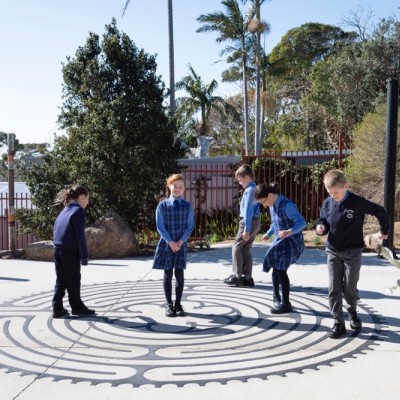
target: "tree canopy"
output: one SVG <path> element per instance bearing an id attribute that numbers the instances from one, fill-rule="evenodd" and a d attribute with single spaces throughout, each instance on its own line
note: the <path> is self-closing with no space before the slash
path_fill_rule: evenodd
<path id="1" fill-rule="evenodd" d="M 175 127 L 163 105 L 165 88 L 156 72 L 156 62 L 154 57 L 137 48 L 127 35 L 118 31 L 114 18 L 105 28 L 105 32 L 101 40 L 97 34 L 90 33 L 84 45 L 78 48 L 74 57 L 68 57 L 62 68 L 64 82 L 63 87 L 63 103 L 58 122 L 65 133 L 56 137 L 53 150 L 45 155 L 41 164 L 34 167 L 27 172 L 27 180 L 41 221 L 53 219 L 56 211 L 51 207 L 54 196 L 61 188 L 75 184 L 82 184 L 88 187 L 91 196 L 89 214 L 91 222 L 113 207 L 133 228 L 153 220 L 157 197 L 165 188 L 165 178 L 178 170 L 177 159 L 183 156 L 180 145 L 175 139 Z M 50 232 L 43 229 L 38 233 L 48 236 Z"/>

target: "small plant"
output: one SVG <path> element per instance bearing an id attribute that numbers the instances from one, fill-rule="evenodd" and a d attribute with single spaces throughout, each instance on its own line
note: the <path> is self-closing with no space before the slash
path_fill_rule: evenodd
<path id="1" fill-rule="evenodd" d="M 218 233 L 213 233 L 209 235 L 207 235 L 206 234 L 205 239 L 209 244 L 213 244 L 221 241 L 225 239 L 225 237 Z"/>
<path id="2" fill-rule="evenodd" d="M 323 239 L 322 241 L 321 237 L 317 236 L 315 236 L 312 240 L 313 245 L 318 246 L 324 245 L 323 244 Z"/>
<path id="3" fill-rule="evenodd" d="M 159 234 L 155 231 L 151 231 L 150 229 L 145 229 L 143 230 L 142 230 L 136 234 L 136 237 L 138 241 L 141 246 L 156 246 L 158 242 L 159 238 Z"/>

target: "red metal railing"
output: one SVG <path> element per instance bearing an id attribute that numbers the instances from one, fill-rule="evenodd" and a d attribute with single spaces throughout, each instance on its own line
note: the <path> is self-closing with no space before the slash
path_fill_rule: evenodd
<path id="1" fill-rule="evenodd" d="M 259 157 L 219 157 L 204 159 L 189 159 L 179 161 L 186 181 L 186 187 L 185 198 L 191 202 L 195 211 L 196 227 L 191 240 L 203 240 L 212 233 L 218 232 L 220 237 L 231 237 L 236 230 L 237 222 L 239 215 L 239 206 L 241 190 L 234 176 L 236 170 L 241 164 L 246 163 L 252 165 L 257 183 L 277 181 L 280 186 L 281 193 L 293 201 L 298 207 L 305 219 L 309 222 L 315 221 L 318 217 L 320 207 L 327 194 L 323 186 L 322 178 L 327 169 L 336 168 L 343 156 L 334 151 L 325 151 L 323 152 L 268 152 Z M 8 229 L 7 212 L 8 196 L 0 193 L 0 250 L 8 250 Z M 16 195 L 15 202 L 15 208 L 32 208 L 30 194 Z M 17 248 L 24 248 L 30 243 L 38 239 L 32 235 L 26 234 L 17 234 Z"/>
<path id="2" fill-rule="evenodd" d="M 0 250 L 8 250 L 9 248 L 8 216 L 8 193 L 0 193 Z M 40 239 L 31 234 L 26 233 L 24 234 L 19 233 L 19 224 L 16 220 L 16 246 L 18 249 L 25 248 L 29 244 Z M 15 193 L 14 202 L 15 209 L 32 209 L 33 207 L 31 202 L 31 198 L 30 194 L 25 193 L 23 194 Z"/>

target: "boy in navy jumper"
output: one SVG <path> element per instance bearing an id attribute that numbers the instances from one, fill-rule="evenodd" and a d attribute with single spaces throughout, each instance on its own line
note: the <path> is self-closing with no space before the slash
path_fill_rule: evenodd
<path id="1" fill-rule="evenodd" d="M 331 170 L 324 175 L 324 185 L 330 197 L 324 200 L 316 227 L 317 236 L 328 234 L 326 242 L 327 261 L 329 277 L 329 305 L 331 314 L 334 318 L 334 325 L 327 335 L 331 338 L 338 338 L 346 334 L 342 305 L 342 293 L 345 299 L 350 322 L 350 327 L 354 330 L 360 330 L 362 325 L 361 321 L 357 314 L 357 303 L 359 299 L 357 286 L 360 272 L 362 251 L 364 247 L 363 228 L 365 214 L 376 216 L 380 224 L 379 239 L 386 239 L 389 232 L 389 222 L 388 217 L 383 207 L 364 198 L 348 191 L 348 184 L 344 173 L 338 170 Z"/>
<path id="2" fill-rule="evenodd" d="M 94 315 L 95 311 L 86 307 L 81 299 L 80 293 L 81 279 L 81 265 L 88 265 L 88 252 L 85 237 L 85 209 L 89 202 L 89 191 L 83 186 L 77 186 L 73 188 L 60 191 L 57 195 L 54 203 L 55 205 L 64 204 L 65 206 L 55 221 L 53 238 L 54 248 L 54 256 L 56 275 L 56 282 L 52 304 L 53 308 L 53 318 L 61 318 L 69 313 L 63 306 L 63 299 L 67 289 L 69 302 L 73 315 Z"/>

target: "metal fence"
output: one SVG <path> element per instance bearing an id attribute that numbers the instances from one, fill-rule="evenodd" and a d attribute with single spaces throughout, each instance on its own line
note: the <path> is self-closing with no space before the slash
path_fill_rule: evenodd
<path id="1" fill-rule="evenodd" d="M 8 199 L 9 201 L 8 193 L 0 193 L 0 250 L 9 250 L 8 214 Z M 19 233 L 19 223 L 17 219 L 16 224 L 16 247 L 19 249 L 25 248 L 29 244 L 38 240 L 38 238 L 31 234 L 23 234 Z M 31 197 L 30 194 L 24 193 L 25 194 L 15 193 L 14 200 L 14 205 L 15 209 L 32 209 Z"/>
<path id="2" fill-rule="evenodd" d="M 291 199 L 298 207 L 302 214 L 308 222 L 313 222 L 318 218 L 320 206 L 327 194 L 323 186 L 322 178 L 327 169 L 337 168 L 342 159 L 342 155 L 334 151 L 325 152 L 288 152 L 284 153 L 272 152 L 265 153 L 260 157 L 217 157 L 205 159 L 193 159 L 181 160 L 182 173 L 185 177 L 186 183 L 185 198 L 192 203 L 195 211 L 196 227 L 190 240 L 203 240 L 212 234 L 216 234 L 220 238 L 232 237 L 236 232 L 239 215 L 239 208 L 241 189 L 235 179 L 235 171 L 241 164 L 246 163 L 252 165 L 257 183 L 277 181 L 280 186 L 281 193 Z M 1 235 L 0 250 L 8 249 L 7 196 L 0 193 L 0 229 Z M 30 195 L 15 195 L 15 208 L 31 208 Z M 23 234 L 18 234 L 17 241 L 17 248 L 23 248 L 37 239 L 33 235 Z"/>

